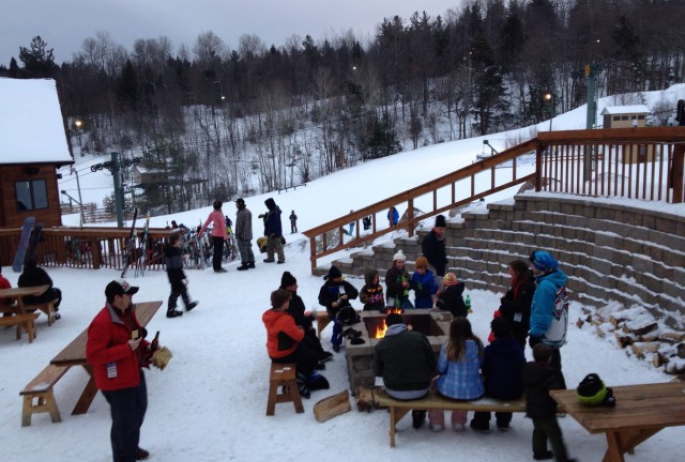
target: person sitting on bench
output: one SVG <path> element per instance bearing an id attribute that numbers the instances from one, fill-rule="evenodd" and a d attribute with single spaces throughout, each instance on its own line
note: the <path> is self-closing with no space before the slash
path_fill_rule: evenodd
<path id="1" fill-rule="evenodd" d="M 61 319 L 61 315 L 58 313 L 60 304 L 62 299 L 62 294 L 60 289 L 53 287 L 53 282 L 47 273 L 43 268 L 39 267 L 35 259 L 29 259 L 24 263 L 24 272 L 20 275 L 17 283 L 18 287 L 32 287 L 44 285 L 49 285 L 49 289 L 39 296 L 26 296 L 22 298 L 25 305 L 35 305 L 48 302 L 55 300 L 54 306 L 55 314 L 55 320 Z"/>
<path id="2" fill-rule="evenodd" d="M 393 398 L 399 400 L 413 400 L 422 398 L 428 394 L 431 380 L 436 370 L 436 360 L 430 344 L 426 336 L 421 333 L 411 330 L 405 324 L 401 315 L 392 312 L 385 319 L 387 330 L 384 337 L 380 340 L 374 348 L 374 371 L 376 376 L 382 377 L 386 393 Z M 413 427 L 419 429 L 423 424 L 426 417 L 426 410 L 412 410 Z"/>

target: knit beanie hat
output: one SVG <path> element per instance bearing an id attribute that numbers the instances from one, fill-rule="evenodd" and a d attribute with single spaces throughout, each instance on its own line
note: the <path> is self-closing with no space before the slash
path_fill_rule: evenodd
<path id="1" fill-rule="evenodd" d="M 297 282 L 296 278 L 290 273 L 291 272 L 285 271 L 282 276 L 281 281 L 281 287 L 284 288 L 291 286 L 297 283 Z"/>
<path id="2" fill-rule="evenodd" d="M 549 252 L 545 251 L 535 251 L 531 253 L 529 260 L 536 269 L 542 272 L 546 272 L 555 270 L 558 266 L 558 262 Z"/>
<path id="3" fill-rule="evenodd" d="M 415 262 L 415 266 L 418 270 L 420 268 L 427 269 L 428 267 L 428 262 L 426 258 L 422 256 L 421 256 L 417 258 Z"/>
<path id="4" fill-rule="evenodd" d="M 444 215 L 438 215 L 436 218 L 435 223 L 435 227 L 442 227 L 442 228 L 446 227 L 446 219 Z"/>
<path id="5" fill-rule="evenodd" d="M 448 273 L 443 277 L 443 282 L 445 286 L 452 286 L 457 284 L 458 282 L 456 275 L 453 273 Z"/>
<path id="6" fill-rule="evenodd" d="M 402 251 L 401 249 L 396 253 L 395 253 L 393 257 L 393 261 L 399 261 L 397 260 L 406 261 L 406 257 Z"/>
<path id="7" fill-rule="evenodd" d="M 324 275 L 324 280 L 330 280 L 342 277 L 342 274 L 340 270 L 335 266 L 331 266 L 327 275 L 325 277 Z"/>

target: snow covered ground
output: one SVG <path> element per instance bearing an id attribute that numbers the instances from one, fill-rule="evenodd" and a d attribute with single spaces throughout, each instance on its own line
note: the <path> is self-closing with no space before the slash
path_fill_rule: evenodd
<path id="1" fill-rule="evenodd" d="M 201 301 L 197 309 L 177 319 L 163 317 L 169 289 L 165 273 L 149 271 L 144 278 L 128 279 L 141 288 L 134 301 L 165 300 L 165 304 L 149 326 L 150 332 L 161 330 L 161 342 L 175 353 L 168 369 L 148 371 L 149 405 L 140 445 L 151 452 L 153 461 L 179 462 L 252 461 L 311 461 L 324 458 L 386 461 L 447 460 L 456 456 L 474 462 L 532 461 L 530 421 L 517 414 L 508 433 L 477 434 L 471 431 L 434 433 L 426 428 L 414 431 L 409 418 L 400 422 L 396 449 L 389 449 L 387 413 L 379 410 L 368 414 L 351 411 L 322 424 L 315 421 L 312 410 L 316 401 L 349 387 L 343 348 L 323 373 L 331 383 L 331 390 L 315 392 L 305 403 L 305 414 L 295 414 L 292 404 L 278 404 L 275 417 L 265 417 L 269 361 L 265 349 L 266 334 L 260 316 L 268 307 L 269 293 L 278 287 L 283 270 L 288 270 L 299 280 L 300 293 L 308 307 L 314 307 L 323 279 L 309 275 L 309 245 L 301 234 L 288 236 L 285 265 L 257 263 L 256 271 L 236 272 L 237 263 L 227 264 L 228 274 L 188 270 L 190 296 Z M 62 319 L 49 328 L 43 315 L 37 322 L 38 338 L 32 343 L 14 340 L 14 329 L 0 329 L 0 452 L 3 461 L 74 461 L 105 462 L 111 460 L 109 407 L 100 393 L 86 415 L 69 415 L 88 378 L 83 370 L 71 369 L 54 388 L 63 421 L 54 425 L 47 414 L 35 415 L 31 427 L 20 427 L 21 399 L 18 393 L 69 342 L 84 329 L 104 303 L 104 286 L 119 273 L 110 269 L 95 271 L 55 268 L 48 271 L 63 294 Z M 274 197 L 286 215 L 294 208 L 300 217 L 299 229 L 303 230 L 470 163 L 482 149 L 482 138 L 430 147 L 363 164 Z M 609 386 L 667 381 L 671 378 L 628 356 L 611 340 L 599 339 L 590 328 L 579 329 L 572 324 L 562 355 L 567 384 L 574 386 L 588 373 L 597 371 Z M 666 429 L 638 447 L 628 460 L 662 462 L 681 459 L 685 428 Z M 601 460 L 607 443 L 602 435 L 589 435 L 570 416 L 560 420 L 570 454 L 582 461 Z M 486 339 L 493 312 L 498 306 L 501 293 L 471 290 L 474 312 L 471 318 L 476 333 Z M 207 216 L 208 208 L 168 217 L 153 217 L 153 226 L 164 226 L 172 217 L 191 226 Z M 555 119 L 555 128 L 576 128 L 584 113 L 566 114 Z M 253 214 L 256 233 L 261 225 L 255 216 L 263 211 L 264 196 L 245 199 Z M 580 316 L 582 306 L 572 303 L 571 323 Z M 15 285 L 18 276 L 5 266 L 2 273 Z M 685 93 L 684 85 L 667 97 L 674 101 Z M 223 209 L 230 217 L 236 215 L 233 203 Z M 324 347 L 329 348 L 330 325 L 324 333 Z M 363 284 L 362 279 L 348 278 L 359 289 Z"/>

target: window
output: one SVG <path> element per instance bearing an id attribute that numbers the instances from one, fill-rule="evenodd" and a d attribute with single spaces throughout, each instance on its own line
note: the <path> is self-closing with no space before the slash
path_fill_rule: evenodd
<path id="1" fill-rule="evenodd" d="M 15 183 L 15 188 L 17 203 L 17 210 L 20 211 L 27 210 L 44 209 L 48 207 L 46 180 L 42 179 L 41 180 L 19 181 Z"/>

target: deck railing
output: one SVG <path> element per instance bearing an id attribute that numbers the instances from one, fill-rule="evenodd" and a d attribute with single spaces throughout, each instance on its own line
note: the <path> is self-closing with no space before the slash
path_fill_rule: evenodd
<path id="1" fill-rule="evenodd" d="M 671 203 L 683 203 L 684 190 L 683 167 L 685 152 L 685 127 L 659 127 L 655 128 L 638 128 L 542 132 L 535 138 L 444 176 L 303 232 L 310 239 L 310 257 L 312 273 L 316 268 L 318 259 L 348 248 L 365 246 L 379 236 L 404 228 L 412 238 L 419 221 L 528 181 L 534 181 L 536 191 L 562 192 L 577 195 L 632 198 Z M 387 213 L 392 206 L 405 211 L 403 218 L 395 227 L 388 222 Z M 372 219 L 368 230 L 359 227 L 365 217 Z M 355 223 L 350 234 L 350 223 Z"/>
<path id="2" fill-rule="evenodd" d="M 47 228 L 43 229 L 41 239 L 37 247 L 36 258 L 41 266 L 58 266 L 82 268 L 102 268 L 123 269 L 125 261 L 125 246 L 130 233 L 130 229 L 108 228 Z M 164 229 L 154 229 L 150 228 L 148 236 L 148 243 L 146 251 L 146 268 L 154 270 L 164 268 L 164 258 L 163 251 L 164 245 L 171 231 Z M 11 265 L 16 253 L 17 246 L 21 232 L 21 228 L 0 229 L 0 256 L 4 265 Z M 129 256 L 129 262 L 134 268 L 142 255 L 143 241 L 143 228 L 136 228 L 135 251 Z"/>

